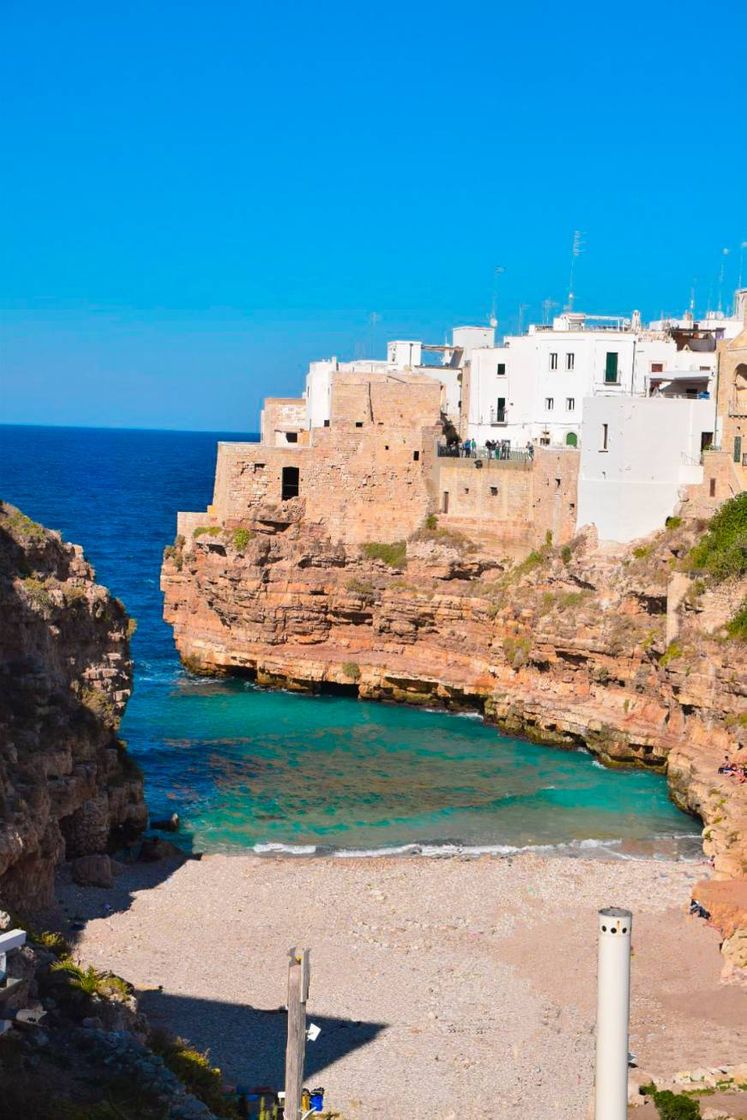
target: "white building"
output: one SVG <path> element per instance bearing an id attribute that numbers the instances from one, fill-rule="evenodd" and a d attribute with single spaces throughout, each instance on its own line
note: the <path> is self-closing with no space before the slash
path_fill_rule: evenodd
<path id="1" fill-rule="evenodd" d="M 703 481 L 701 453 L 713 440 L 715 421 L 715 399 L 595 396 L 584 401 L 578 493 L 578 527 L 595 524 L 600 540 L 628 542 L 662 528 L 684 495 L 685 486 Z"/>
<path id="2" fill-rule="evenodd" d="M 602 395 L 610 398 L 659 396 L 696 398 L 714 394 L 717 365 L 717 334 L 693 323 L 654 330 L 642 326 L 637 312 L 631 319 L 589 316 L 579 313 L 565 313 L 554 320 L 552 326 L 531 326 L 526 335 L 506 337 L 502 346 L 475 350 L 471 356 L 467 410 L 467 435 L 481 446 L 487 441 L 508 440 L 514 448 L 530 443 L 557 446 L 579 445 L 585 399 Z"/>
<path id="3" fill-rule="evenodd" d="M 635 358 L 636 338 L 627 320 L 567 313 L 555 318 L 552 327 L 531 326 L 526 335 L 506 337 L 503 346 L 473 351 L 470 369 L 467 425 L 469 438 L 483 444 L 488 440 L 509 440 L 513 446 L 523 446 L 529 441 L 545 445 L 578 445 L 583 400 L 600 392 L 616 395 L 628 395 L 644 391 L 644 384 L 637 372 Z"/>

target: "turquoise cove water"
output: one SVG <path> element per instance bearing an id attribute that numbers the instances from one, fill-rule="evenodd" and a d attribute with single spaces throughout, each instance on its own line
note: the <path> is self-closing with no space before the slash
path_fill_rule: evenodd
<path id="1" fill-rule="evenodd" d="M 672 806 L 662 777 L 639 772 L 606 770 L 584 751 L 561 751 L 502 736 L 476 718 L 361 702 L 347 697 L 312 697 L 261 691 L 243 681 L 218 681 L 192 677 L 179 666 L 170 632 L 161 619 L 159 571 L 163 547 L 174 539 L 176 510 L 204 508 L 211 495 L 217 434 L 10 427 L 0 427 L 0 496 L 83 546 L 101 581 L 122 599 L 139 623 L 134 642 L 136 685 L 121 731 L 146 774 L 146 793 L 154 818 L 178 810 L 184 823 L 183 843 L 204 851 L 260 850 L 339 854 L 418 853 L 489 850 L 503 852 L 532 847 L 621 855 L 697 854 L 698 823 Z"/>

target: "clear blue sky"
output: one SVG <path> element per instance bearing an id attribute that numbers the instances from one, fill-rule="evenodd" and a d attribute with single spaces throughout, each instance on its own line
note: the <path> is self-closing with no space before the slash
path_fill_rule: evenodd
<path id="1" fill-rule="evenodd" d="M 540 316 L 542 299 L 565 300 L 573 229 L 584 230 L 586 249 L 577 264 L 577 306 L 597 313 L 682 311 L 696 278 L 698 308 L 716 300 L 722 248 L 727 247 L 725 292 L 736 286 L 740 243 L 747 239 L 747 137 L 745 133 L 747 6 L 740 0 L 593 4 L 381 2 L 377 4 L 139 0 L 118 4 L 6 0 L 0 18 L 0 101 L 2 105 L 0 191 L 1 419 L 11 422 L 253 430 L 263 394 L 296 394 L 308 358 L 381 352 L 387 337 L 441 337 L 453 323 L 486 321 L 496 265 L 502 265 L 498 311 L 504 328 Z"/>

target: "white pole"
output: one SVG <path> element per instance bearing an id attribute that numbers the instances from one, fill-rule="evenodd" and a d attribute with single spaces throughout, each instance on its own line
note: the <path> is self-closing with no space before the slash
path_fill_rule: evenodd
<path id="1" fill-rule="evenodd" d="M 630 956 L 632 913 L 625 909 L 607 908 L 599 911 L 598 1001 L 596 1047 L 595 1120 L 627 1120 L 630 981 Z"/>

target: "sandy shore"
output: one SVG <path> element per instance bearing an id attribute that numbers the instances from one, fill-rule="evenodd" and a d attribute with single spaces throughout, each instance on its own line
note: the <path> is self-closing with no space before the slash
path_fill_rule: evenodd
<path id="1" fill-rule="evenodd" d="M 320 1039 L 308 1047 L 307 1083 L 326 1087 L 328 1103 L 348 1120 L 502 1117 L 580 1119 L 586 1116 L 592 1078 L 596 953 L 596 909 L 609 904 L 634 910 L 632 1046 L 641 1067 L 664 1079 L 678 1070 L 745 1060 L 745 992 L 719 983 L 718 935 L 686 912 L 690 887 L 707 872 L 704 864 L 561 859 L 524 855 L 510 859 L 277 859 L 252 856 L 213 856 L 189 862 L 167 876 L 162 867 L 128 868 L 110 892 L 62 885 L 67 914 L 89 918 L 77 947 L 83 959 L 121 973 L 143 991 L 142 1002 L 151 1017 L 208 1049 L 230 1080 L 248 1085 L 282 1082 L 286 949 L 295 944 L 312 947 L 311 1019 L 322 1026 Z"/>

